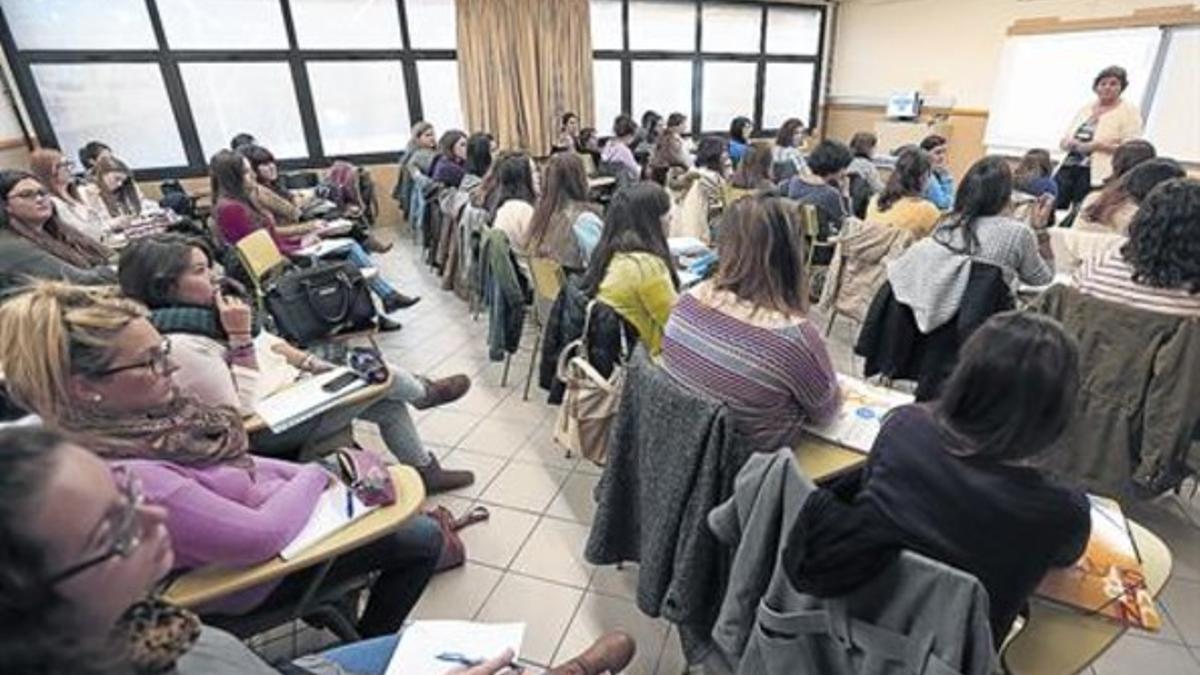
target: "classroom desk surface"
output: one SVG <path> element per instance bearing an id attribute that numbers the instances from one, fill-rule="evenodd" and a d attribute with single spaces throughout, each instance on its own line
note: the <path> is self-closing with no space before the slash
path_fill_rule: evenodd
<path id="1" fill-rule="evenodd" d="M 825 440 L 807 433 L 799 445 L 794 448 L 795 457 L 801 470 L 814 481 L 818 481 L 835 476 L 858 467 L 868 459 L 865 454 Z"/>
<path id="2" fill-rule="evenodd" d="M 593 177 L 588 179 L 589 188 L 596 189 L 610 186 L 616 184 L 616 178 L 611 176 L 599 176 L 597 177 Z"/>
<path id="3" fill-rule="evenodd" d="M 265 562 L 250 567 L 238 568 L 211 566 L 192 571 L 176 579 L 163 596 L 167 601 L 186 607 L 191 607 L 250 588 L 312 566 L 376 539 L 396 529 L 416 513 L 425 499 L 425 489 L 418 473 L 411 467 L 395 465 L 389 468 L 397 491 L 397 500 L 395 504 L 377 509 L 309 548 L 297 557 L 286 561 L 277 556 Z"/>
<path id="4" fill-rule="evenodd" d="M 355 405 L 383 395 L 392 386 L 394 375 L 389 371 L 389 378 L 382 383 L 372 384 L 349 393 L 335 404 L 335 408 Z M 243 425 L 247 434 L 255 433 L 266 429 L 266 424 L 259 415 L 253 413 L 243 417 Z"/>
<path id="5" fill-rule="evenodd" d="M 1006 671 L 1012 675 L 1066 675 L 1079 672 L 1103 654 L 1127 629 L 1122 625 L 1106 619 L 1086 615 L 1076 610 L 1033 598 L 1030 603 L 1030 617 L 1023 629 L 1005 645 L 1001 658 Z M 1171 574 L 1172 558 L 1170 550 L 1160 538 L 1136 522 L 1130 521 L 1131 531 L 1141 556 L 1149 590 L 1157 598 Z"/>

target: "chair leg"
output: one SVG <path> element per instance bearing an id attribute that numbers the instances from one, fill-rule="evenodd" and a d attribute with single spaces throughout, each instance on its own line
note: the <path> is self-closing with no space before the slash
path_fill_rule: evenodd
<path id="1" fill-rule="evenodd" d="M 540 346 L 541 330 L 536 335 L 532 353 L 530 359 L 530 363 L 524 388 L 523 401 L 528 401 L 532 378 L 539 359 L 539 352 Z"/>
<path id="2" fill-rule="evenodd" d="M 831 334 L 832 329 L 834 325 L 837 315 L 835 308 L 831 306 L 829 311 L 830 311 L 829 317 L 825 331 L 825 337 L 828 338 Z"/>
<path id="3" fill-rule="evenodd" d="M 510 354 L 506 354 L 504 364 L 502 375 L 501 383 L 501 387 L 507 386 L 507 381 L 512 355 Z"/>
<path id="4" fill-rule="evenodd" d="M 349 643 L 356 642 L 362 639 L 353 621 L 342 609 L 332 605 L 322 605 L 314 608 L 303 617 L 304 621 L 316 627 L 328 629 L 336 635 L 342 643 Z"/>

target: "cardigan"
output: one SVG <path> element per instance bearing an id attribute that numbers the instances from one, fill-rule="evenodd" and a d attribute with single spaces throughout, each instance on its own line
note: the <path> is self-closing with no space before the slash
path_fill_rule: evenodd
<path id="1" fill-rule="evenodd" d="M 644 252 L 625 252 L 615 254 L 610 261 L 595 297 L 607 304 L 637 329 L 639 338 L 647 347 L 651 355 L 657 356 L 661 350 L 663 330 L 677 297 L 677 292 L 666 264 L 656 255 Z"/>
<path id="2" fill-rule="evenodd" d="M 1141 113 L 1138 107 L 1122 99 L 1117 106 L 1099 116 L 1092 137 L 1093 141 L 1118 144 L 1141 136 L 1143 130 Z M 1093 187 L 1102 184 L 1112 173 L 1112 151 L 1097 151 L 1092 153 L 1087 159 L 1091 166 L 1091 180 Z M 1074 136 L 1078 128 L 1093 115 L 1096 103 L 1090 102 L 1079 110 L 1064 133 L 1064 137 L 1069 138 Z"/>
<path id="3" fill-rule="evenodd" d="M 529 226 L 534 212 L 534 207 L 526 201 L 519 199 L 509 199 L 497 209 L 492 226 L 508 234 L 511 249 L 519 255 L 528 255 L 530 230 Z"/>
<path id="4" fill-rule="evenodd" d="M 465 162 L 455 157 L 451 158 L 443 154 L 437 156 L 433 161 L 431 178 L 435 181 L 451 187 L 459 187 L 465 174 Z"/>
<path id="5" fill-rule="evenodd" d="M 908 231 L 916 238 L 924 237 L 931 233 L 941 216 L 939 209 L 930 201 L 921 197 L 904 196 L 892 203 L 888 210 L 880 210 L 878 203 L 879 198 L 878 194 L 870 199 L 865 219 L 866 221 L 895 227 Z"/>
<path id="6" fill-rule="evenodd" d="M 268 229 L 281 253 L 291 255 L 303 247 L 302 238 L 282 235 L 278 233 L 273 216 L 268 212 L 255 212 L 245 204 L 233 199 L 222 197 L 217 200 L 214 216 L 217 226 L 226 242 L 233 247 L 243 238 L 264 227 Z"/>
<path id="7" fill-rule="evenodd" d="M 107 284 L 116 283 L 116 272 L 110 267 L 81 268 L 58 258 L 7 228 L 0 228 L 0 297 L 25 286 L 29 278 L 67 281 L 78 284 Z"/>
<path id="8" fill-rule="evenodd" d="M 601 151 L 601 161 L 605 163 L 611 163 L 620 165 L 623 177 L 632 182 L 636 182 L 641 174 L 641 169 L 628 145 L 616 138 L 611 138 Z"/>
<path id="9" fill-rule="evenodd" d="M 1084 294 L 1135 308 L 1175 317 L 1200 319 L 1200 293 L 1191 293 L 1181 288 L 1157 288 L 1133 280 L 1134 267 L 1127 262 L 1114 241 L 1112 247 L 1097 257 L 1086 259 L 1075 275 L 1075 286 Z"/>

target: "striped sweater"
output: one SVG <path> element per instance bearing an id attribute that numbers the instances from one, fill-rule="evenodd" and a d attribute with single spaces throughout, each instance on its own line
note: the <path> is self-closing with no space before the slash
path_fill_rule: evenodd
<path id="1" fill-rule="evenodd" d="M 1134 269 L 1123 257 L 1118 249 L 1112 249 L 1095 258 L 1087 260 L 1076 273 L 1075 282 L 1081 292 L 1101 299 L 1167 315 L 1188 318 L 1200 318 L 1200 294 L 1193 294 L 1181 289 L 1158 288 L 1135 282 L 1132 277 Z"/>
<path id="2" fill-rule="evenodd" d="M 807 320 L 772 328 L 756 326 L 708 305 L 691 292 L 680 297 L 666 325 L 661 358 L 664 368 L 681 383 L 727 404 L 739 431 L 746 435 L 757 451 L 766 451 L 795 444 L 805 423 L 810 420 L 820 423 L 830 420 L 840 407 L 840 395 L 835 373 L 824 343 L 817 329 Z"/>

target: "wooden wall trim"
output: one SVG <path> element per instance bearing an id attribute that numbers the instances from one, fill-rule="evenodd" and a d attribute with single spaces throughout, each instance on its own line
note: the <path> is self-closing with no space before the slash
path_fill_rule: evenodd
<path id="1" fill-rule="evenodd" d="M 924 113 L 943 114 L 953 117 L 987 117 L 989 113 L 988 109 L 974 108 L 942 108 L 929 106 L 922 109 Z M 863 110 L 875 112 L 883 112 L 885 106 L 857 103 L 844 103 L 830 102 L 825 105 L 827 110 Z"/>
<path id="2" fill-rule="evenodd" d="M 1007 30 L 1007 35 L 1026 35 L 1099 30 L 1122 28 L 1200 24 L 1200 11 L 1190 5 L 1176 5 L 1135 10 L 1132 14 L 1124 16 L 1065 20 L 1058 17 L 1041 17 L 1017 20 Z"/>

